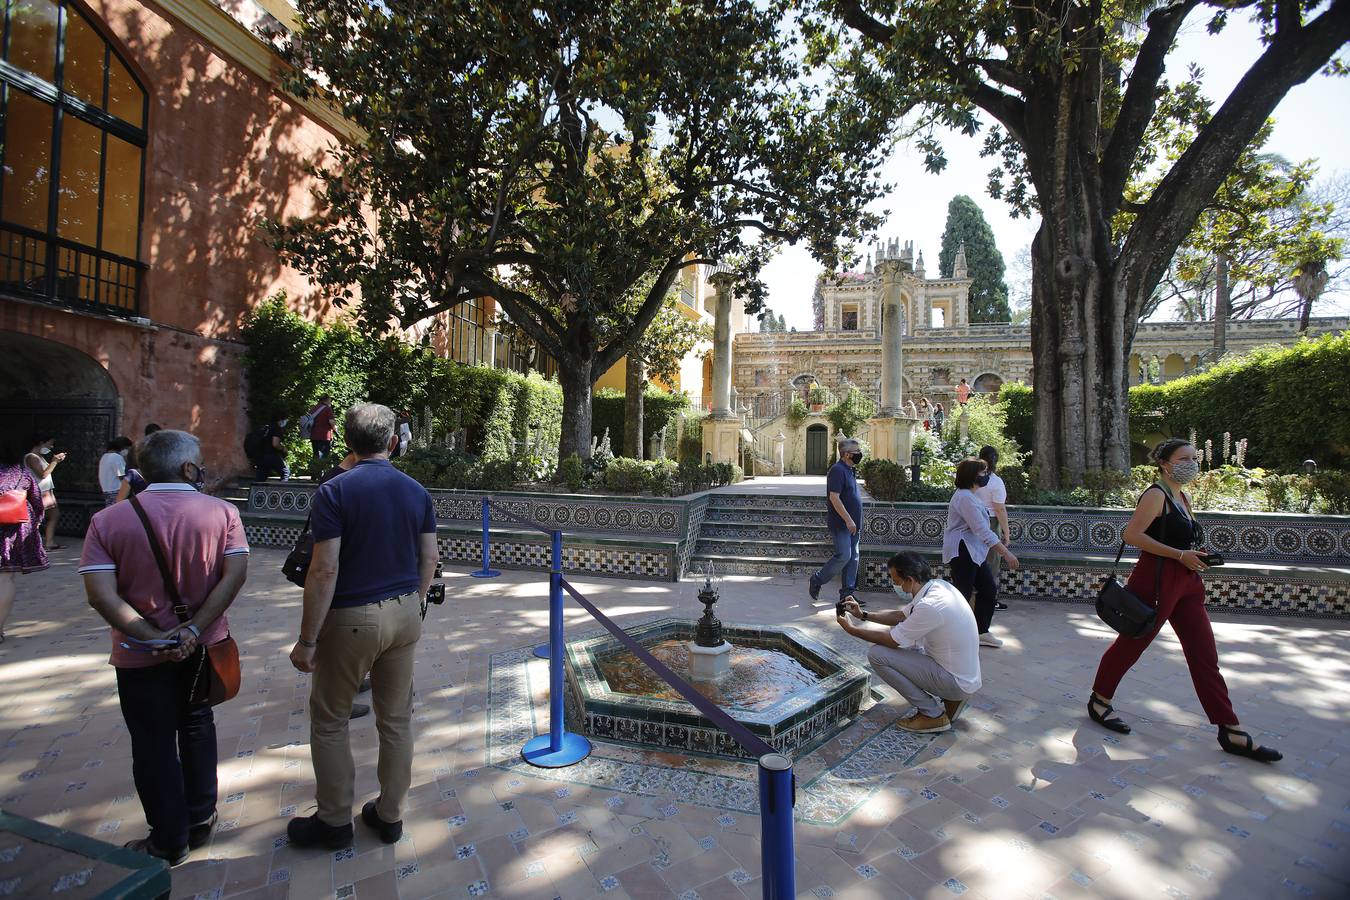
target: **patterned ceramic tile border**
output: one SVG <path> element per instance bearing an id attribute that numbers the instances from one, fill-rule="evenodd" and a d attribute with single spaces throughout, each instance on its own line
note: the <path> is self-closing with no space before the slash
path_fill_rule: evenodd
<path id="1" fill-rule="evenodd" d="M 631 546 L 589 543 L 581 539 L 564 542 L 563 560 L 564 570 L 605 576 L 664 581 L 674 580 L 677 560 L 677 546 L 673 541 L 664 546 L 635 544 Z M 542 534 L 537 538 L 512 538 L 492 541 L 491 563 L 499 568 L 547 569 L 550 565 L 551 548 L 548 539 Z M 302 521 L 270 519 L 247 514 L 243 517 L 247 539 L 253 546 L 291 547 L 299 536 Z M 438 538 L 443 561 L 477 565 L 481 562 L 481 536 L 443 528 Z"/>
<path id="2" fill-rule="evenodd" d="M 546 527 L 555 527 L 571 532 L 639 532 L 645 535 L 682 539 L 689 533 L 686 513 L 689 501 L 682 499 L 650 498 L 618 498 L 509 492 L 501 492 L 490 495 L 503 507 L 516 515 L 531 519 Z M 248 511 L 254 513 L 306 514 L 315 488 L 311 485 L 274 482 L 254 486 L 250 489 Z M 444 522 L 481 523 L 481 492 L 458 492 L 432 489 L 431 493 L 438 519 Z M 507 526 L 515 526 L 514 522 L 500 511 L 491 512 L 491 521 Z"/>
<path id="3" fill-rule="evenodd" d="M 600 740 L 593 741 L 593 752 L 587 759 L 566 769 L 552 770 L 536 768 L 522 761 L 519 750 L 527 740 L 542 732 L 547 700 L 534 689 L 548 682 L 547 663 L 534 657 L 530 646 L 491 655 L 489 663 L 485 764 L 517 775 L 557 782 L 588 785 L 640 796 L 671 797 L 680 802 L 750 814 L 758 814 L 758 772 L 754 763 L 686 756 L 678 766 L 655 761 L 659 755 Z M 914 765 L 933 742 L 934 736 L 913 735 L 891 725 L 883 728 L 864 721 L 860 740 L 837 739 L 796 762 L 801 788 L 798 803 L 798 821 L 827 826 L 843 823 L 877 792 L 888 786 L 901 770 Z M 825 764 L 826 750 L 841 757 L 831 765 Z"/>
<path id="4" fill-rule="evenodd" d="M 1235 513 L 1213 512 L 1198 515 L 1206 529 L 1208 545 L 1231 559 L 1275 563 L 1349 564 L 1350 560 L 1350 516 L 1317 516 L 1280 513 Z M 1011 538 L 1020 546 L 1046 550 L 1099 552 L 1118 548 L 1130 510 L 1044 507 L 1012 507 L 1010 517 Z M 705 521 L 709 525 L 731 527 L 735 536 L 750 539 L 772 539 L 773 525 L 823 525 L 823 501 L 808 497 L 773 497 L 717 494 Z M 864 544 L 939 545 L 946 518 L 945 505 L 870 502 L 864 505 Z"/>

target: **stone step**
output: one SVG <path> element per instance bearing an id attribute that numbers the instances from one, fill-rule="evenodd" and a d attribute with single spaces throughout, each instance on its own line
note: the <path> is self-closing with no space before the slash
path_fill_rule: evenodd
<path id="1" fill-rule="evenodd" d="M 824 527 L 826 520 L 826 514 L 823 508 L 816 511 L 798 510 L 765 506 L 759 509 L 737 508 L 711 508 L 705 513 L 704 524 L 764 523 Z"/>
<path id="2" fill-rule="evenodd" d="M 786 558 L 817 561 L 817 565 L 833 555 L 833 544 L 816 541 L 754 540 L 736 540 L 732 541 L 701 538 L 695 546 L 695 555 L 703 554 L 746 559 L 781 559 Z"/>
<path id="3" fill-rule="evenodd" d="M 831 540 L 829 531 L 823 524 L 789 523 L 733 522 L 711 522 L 704 521 L 700 533 L 700 538 L 706 540 L 748 540 L 803 541 L 827 543 Z"/>

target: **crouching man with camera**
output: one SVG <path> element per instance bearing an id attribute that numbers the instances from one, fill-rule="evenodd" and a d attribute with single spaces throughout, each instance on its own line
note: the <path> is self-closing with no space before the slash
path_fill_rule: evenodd
<path id="1" fill-rule="evenodd" d="M 388 407 L 370 403 L 354 405 L 345 416 L 345 441 L 359 459 L 350 471 L 320 486 L 310 508 L 315 545 L 305 584 L 302 619 L 298 639 L 289 657 L 299 672 L 313 672 L 309 705 L 311 754 L 315 772 L 317 813 L 289 821 L 289 842 L 298 847 L 344 848 L 352 844 L 355 769 L 349 741 L 349 713 L 363 677 L 369 671 L 379 742 L 378 775 L 380 795 L 364 805 L 360 818 L 386 843 L 395 843 L 402 834 L 402 808 L 410 786 L 414 741 L 412 725 L 414 655 L 421 633 L 422 611 L 437 568 L 436 520 L 431 498 L 422 486 L 393 467 L 388 455 L 397 444 L 394 413 Z"/>
<path id="2" fill-rule="evenodd" d="M 982 686 L 978 634 L 974 615 L 963 595 L 951 583 L 933 578 L 928 563 L 916 553 L 900 552 L 888 560 L 888 572 L 895 591 L 907 605 L 894 612 L 871 612 L 861 610 L 855 600 L 841 602 L 836 620 L 845 631 L 872 643 L 867 657 L 876 674 L 912 704 L 916 711 L 896 724 L 914 733 L 935 733 L 948 731 L 971 697 Z M 869 627 L 871 623 L 886 626 L 884 630 Z"/>

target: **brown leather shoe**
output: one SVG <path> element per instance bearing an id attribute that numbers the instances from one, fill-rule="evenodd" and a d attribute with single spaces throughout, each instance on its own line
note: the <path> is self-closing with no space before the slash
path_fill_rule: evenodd
<path id="1" fill-rule="evenodd" d="M 969 702 L 969 698 L 960 700 L 943 700 L 945 711 L 948 719 L 951 723 L 955 722 Z"/>
<path id="2" fill-rule="evenodd" d="M 924 734 L 945 732 L 951 730 L 951 723 L 946 714 L 935 717 L 927 716 L 916 711 L 914 714 L 897 722 L 898 727 L 910 732 Z"/>

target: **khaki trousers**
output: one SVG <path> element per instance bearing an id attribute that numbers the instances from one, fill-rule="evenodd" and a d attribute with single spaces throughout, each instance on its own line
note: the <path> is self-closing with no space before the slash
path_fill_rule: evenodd
<path id="1" fill-rule="evenodd" d="M 309 704 L 311 753 L 316 780 L 317 815 L 320 821 L 334 827 L 351 823 L 355 788 L 355 768 L 349 741 L 349 716 L 362 679 L 368 671 L 371 677 L 373 706 L 379 740 L 377 775 L 381 790 L 376 811 L 383 822 L 401 821 L 402 809 L 410 785 L 414 742 L 412 723 L 414 654 L 421 632 L 420 597 L 414 592 L 378 603 L 330 610 L 320 631 Z"/>

